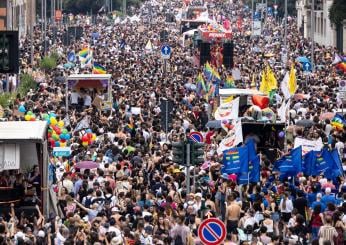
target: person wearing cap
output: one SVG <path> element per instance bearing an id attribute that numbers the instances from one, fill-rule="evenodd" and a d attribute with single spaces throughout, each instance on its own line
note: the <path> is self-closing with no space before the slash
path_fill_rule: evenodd
<path id="1" fill-rule="evenodd" d="M 331 187 L 330 189 L 329 187 L 325 189 L 325 195 L 323 195 L 322 199 L 321 197 L 321 201 L 326 207 L 328 203 L 331 203 L 335 205 L 336 203 L 336 199 L 334 195 L 334 194 L 331 193 Z"/>
<path id="2" fill-rule="evenodd" d="M 317 205 L 320 205 L 322 214 L 325 211 L 326 207 L 326 205 L 321 201 L 322 197 L 322 194 L 321 193 L 317 193 L 316 197 L 316 201 L 313 202 L 311 206 L 311 209 L 314 210 Z"/>

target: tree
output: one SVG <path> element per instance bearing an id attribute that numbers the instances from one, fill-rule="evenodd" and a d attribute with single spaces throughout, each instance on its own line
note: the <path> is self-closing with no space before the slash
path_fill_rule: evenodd
<path id="1" fill-rule="evenodd" d="M 334 0 L 332 5 L 329 10 L 329 18 L 332 23 L 336 25 L 341 25 L 344 19 L 345 21 L 346 17 L 346 4 L 345 0 Z"/>

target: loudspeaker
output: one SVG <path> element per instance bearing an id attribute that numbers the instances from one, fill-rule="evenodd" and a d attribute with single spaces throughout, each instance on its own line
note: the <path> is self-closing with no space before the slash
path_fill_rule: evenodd
<path id="1" fill-rule="evenodd" d="M 200 44 L 200 65 L 204 65 L 207 61 L 210 61 L 210 43 L 206 43 L 202 42 Z"/>
<path id="2" fill-rule="evenodd" d="M 76 40 L 79 40 L 83 35 L 83 28 L 78 26 L 78 27 L 76 26 L 74 27 L 68 27 L 68 34 L 69 36 L 73 36 Z"/>
<path id="3" fill-rule="evenodd" d="M 19 46 L 18 31 L 1 31 L 0 34 L 0 73 L 16 73 L 16 75 L 19 71 Z"/>
<path id="4" fill-rule="evenodd" d="M 234 47 L 233 42 L 229 42 L 231 43 L 224 43 L 223 48 L 223 65 L 227 68 L 233 68 L 233 53 Z"/>

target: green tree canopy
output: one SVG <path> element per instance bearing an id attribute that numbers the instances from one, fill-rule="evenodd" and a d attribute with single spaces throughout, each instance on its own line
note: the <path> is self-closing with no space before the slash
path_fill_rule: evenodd
<path id="1" fill-rule="evenodd" d="M 334 0 L 332 5 L 329 10 L 329 18 L 332 23 L 338 25 L 342 23 L 342 21 L 346 19 L 346 1 L 344 0 Z"/>

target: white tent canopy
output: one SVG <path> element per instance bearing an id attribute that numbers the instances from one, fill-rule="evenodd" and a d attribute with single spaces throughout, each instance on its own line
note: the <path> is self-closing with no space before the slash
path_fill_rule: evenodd
<path id="1" fill-rule="evenodd" d="M 11 121 L 9 122 L 1 122 L 0 125 L 0 143 L 4 143 L 1 141 L 23 141 L 27 140 L 39 142 L 43 142 L 45 137 L 47 128 L 48 126 L 46 121 L 32 121 L 28 122 L 24 121 Z"/>

